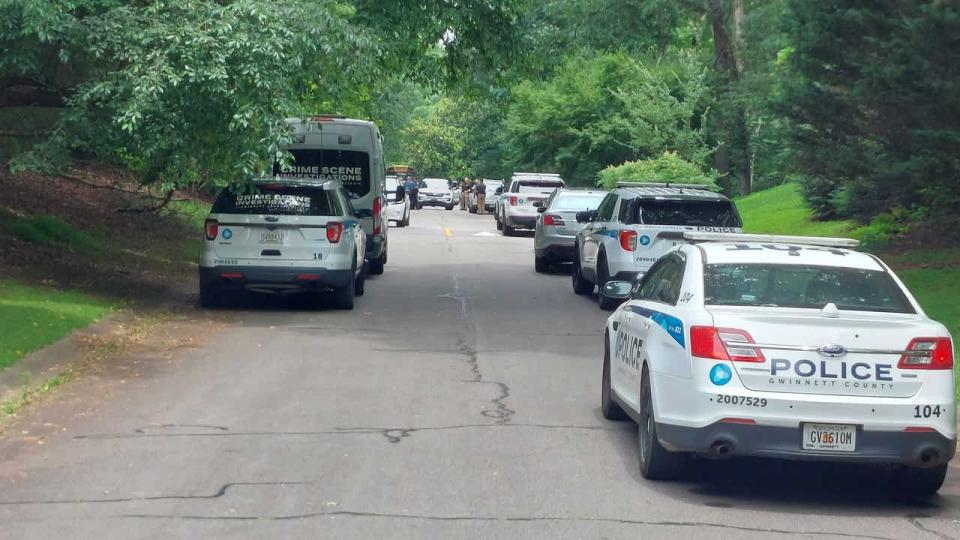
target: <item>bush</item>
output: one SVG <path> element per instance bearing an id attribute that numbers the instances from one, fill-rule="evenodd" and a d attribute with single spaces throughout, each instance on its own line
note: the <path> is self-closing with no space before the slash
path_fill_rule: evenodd
<path id="1" fill-rule="evenodd" d="M 607 167 L 598 173 L 598 185 L 610 189 L 615 188 L 618 182 L 665 182 L 681 184 L 703 184 L 708 186 L 712 189 L 720 189 L 715 181 L 716 175 L 711 171 L 705 171 L 697 165 L 681 158 L 674 152 L 667 151 L 657 158 L 627 162 L 620 165 Z"/>

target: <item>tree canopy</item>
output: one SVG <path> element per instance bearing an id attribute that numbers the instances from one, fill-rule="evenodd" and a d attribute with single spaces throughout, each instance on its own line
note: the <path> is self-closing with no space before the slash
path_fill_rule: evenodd
<path id="1" fill-rule="evenodd" d="M 127 0 L 0 0 L 0 90 L 29 87 L 36 103 L 63 105 L 62 122 L 47 142 L 12 162 L 17 168 L 54 169 L 76 154 L 117 162 L 162 188 L 242 182 L 267 170 L 285 141 L 284 117 L 329 112 L 370 119 L 382 126 L 388 162 L 407 162 L 429 175 L 503 177 L 518 169 L 560 173 L 572 184 L 592 185 L 625 175 L 657 176 L 646 179 L 714 183 L 731 196 L 792 181 L 801 183 L 807 200 L 820 217 L 869 220 L 881 214 L 901 220 L 934 219 L 960 230 L 952 214 L 960 196 L 960 91 L 960 3 L 955 0 L 829 0 L 814 3 L 801 0 L 495 0 L 468 3 L 353 0 L 298 2 L 291 0 L 166 0 L 146 3 Z"/>

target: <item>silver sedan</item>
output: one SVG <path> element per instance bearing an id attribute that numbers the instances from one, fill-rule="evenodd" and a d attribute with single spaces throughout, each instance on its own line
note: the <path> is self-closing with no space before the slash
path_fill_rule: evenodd
<path id="1" fill-rule="evenodd" d="M 574 244 L 577 233 L 586 225 L 577 222 L 576 213 L 585 211 L 596 210 L 607 192 L 599 189 L 564 189 L 555 190 L 549 198 L 538 206 L 538 216 L 536 221 L 534 238 L 535 268 L 537 272 L 545 272 L 552 263 L 572 262 L 574 255 Z"/>

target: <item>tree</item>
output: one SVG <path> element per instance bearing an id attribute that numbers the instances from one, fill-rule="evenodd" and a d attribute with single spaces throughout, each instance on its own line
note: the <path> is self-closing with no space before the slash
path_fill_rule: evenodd
<path id="1" fill-rule="evenodd" d="M 638 62 L 622 52 L 572 57 L 558 68 L 555 75 L 545 82 L 524 81 L 514 88 L 504 124 L 503 139 L 504 151 L 511 165 L 516 169 L 559 173 L 575 185 L 593 185 L 598 172 L 606 166 L 660 155 L 666 150 L 677 151 L 683 158 L 696 162 L 704 160 L 708 152 L 702 134 L 702 120 L 705 92 L 705 70 L 692 55 L 678 53 L 663 57 L 649 56 Z"/>
<path id="2" fill-rule="evenodd" d="M 719 189 L 715 181 L 716 177 L 715 171 L 706 171 L 700 166 L 680 158 L 677 153 L 667 151 L 655 158 L 627 162 L 620 165 L 607 167 L 598 173 L 598 185 L 610 189 L 616 188 L 618 182 L 665 182 L 681 184 L 694 184 L 705 185 L 712 189 Z"/>
<path id="3" fill-rule="evenodd" d="M 809 178 L 804 184 L 806 196 L 820 217 L 854 217 L 864 220 L 895 207 L 908 210 L 916 219 L 928 216 L 958 228 L 955 214 L 960 198 L 960 6 L 956 1 L 924 0 L 885 0 L 867 3 L 855 0 L 832 0 L 815 3 L 790 0 L 787 21 L 788 39 L 795 49 L 787 63 L 792 74 L 781 108 L 793 123 L 793 144 L 799 149 L 795 166 Z"/>

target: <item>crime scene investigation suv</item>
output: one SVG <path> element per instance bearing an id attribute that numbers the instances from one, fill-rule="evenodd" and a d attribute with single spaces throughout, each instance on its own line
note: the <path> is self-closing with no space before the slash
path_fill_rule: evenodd
<path id="1" fill-rule="evenodd" d="M 629 281 L 643 275 L 659 257 L 678 242 L 678 235 L 684 231 L 741 232 L 741 220 L 734 203 L 722 195 L 709 190 L 706 186 L 662 183 L 622 183 L 607 195 L 596 210 L 576 214 L 577 221 L 586 225 L 577 235 L 574 245 L 572 276 L 572 286 L 575 293 L 581 295 L 592 294 L 595 284 L 601 287 L 610 279 Z M 618 302 L 600 293 L 598 297 L 601 309 L 612 309 Z"/>
<path id="2" fill-rule="evenodd" d="M 609 419 L 633 418 L 639 425 L 639 465 L 644 478 L 668 479 L 680 472 L 689 453 L 715 457 L 758 456 L 796 460 L 877 463 L 891 469 L 897 492 L 933 495 L 942 485 L 956 445 L 956 410 L 953 344 L 946 327 L 928 318 L 898 277 L 877 257 L 847 249 L 859 245 L 856 240 L 781 236 L 684 233 L 685 241 L 657 261 L 632 292 L 630 282 L 609 282 L 606 287 L 630 298 L 608 318 L 605 334 L 601 400 L 603 415 Z"/>
<path id="3" fill-rule="evenodd" d="M 276 294 L 333 292 L 333 304 L 340 309 L 353 309 L 355 295 L 362 295 L 364 290 L 364 250 L 367 236 L 353 211 L 348 197 L 337 182 L 312 182 L 308 180 L 272 179 L 255 183 L 251 192 L 235 192 L 227 188 L 218 196 L 205 223 L 199 266 L 200 303 L 205 307 L 217 307 L 226 292 L 244 290 Z"/>
<path id="4" fill-rule="evenodd" d="M 292 142 L 286 149 L 292 156 L 292 162 L 287 164 L 277 163 L 274 168 L 274 177 L 305 179 L 316 181 L 338 181 L 350 199 L 352 207 L 366 234 L 365 256 L 368 261 L 369 274 L 382 275 L 388 256 L 388 224 L 384 216 L 386 199 L 384 195 L 385 169 L 383 158 L 382 137 L 376 125 L 368 121 L 346 118 L 339 115 L 321 115 L 304 118 L 291 118 L 286 120 L 292 131 Z"/>

